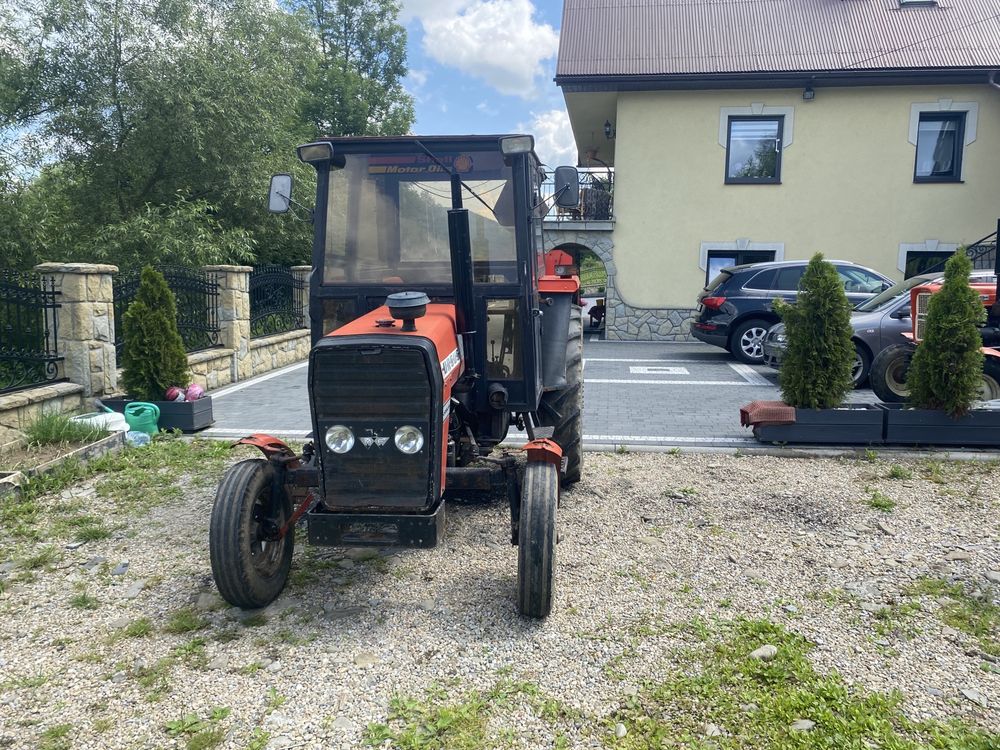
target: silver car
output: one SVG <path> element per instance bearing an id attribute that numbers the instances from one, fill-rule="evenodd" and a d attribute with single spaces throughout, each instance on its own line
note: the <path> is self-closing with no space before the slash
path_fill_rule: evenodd
<path id="1" fill-rule="evenodd" d="M 855 307 L 852 313 L 851 320 L 856 357 L 852 370 L 852 378 L 856 389 L 867 381 L 873 358 L 886 347 L 908 341 L 903 335 L 912 331 L 909 289 L 917 285 L 943 281 L 943 273 L 937 272 L 910 277 Z M 764 342 L 764 363 L 774 368 L 779 368 L 787 343 L 784 323 L 779 323 L 770 328 Z M 972 271 L 971 280 L 982 283 L 995 283 L 996 277 L 993 271 Z"/>

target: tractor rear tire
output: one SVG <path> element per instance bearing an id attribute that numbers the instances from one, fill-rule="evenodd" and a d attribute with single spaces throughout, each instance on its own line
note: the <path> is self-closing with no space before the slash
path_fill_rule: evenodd
<path id="1" fill-rule="evenodd" d="M 520 615 L 531 618 L 544 618 L 550 613 L 552 604 L 556 537 L 556 516 L 558 501 L 558 470 L 554 464 L 536 461 L 527 463 L 522 483 L 519 516 L 518 559 L 518 606 Z"/>
<path id="2" fill-rule="evenodd" d="M 274 468 L 264 459 L 247 459 L 228 468 L 218 488 L 211 516 L 209 538 L 212 573 L 220 594 L 230 604 L 245 609 L 256 609 L 266 606 L 279 596 L 288 579 L 294 546 L 294 527 L 280 541 L 268 541 L 263 538 L 263 520 L 270 506 Z M 279 527 L 291 517 L 291 502 L 285 494 L 278 516 Z"/>
<path id="3" fill-rule="evenodd" d="M 909 389 L 905 384 L 906 377 L 915 348 L 912 344 L 895 344 L 884 349 L 877 355 L 872 363 L 869 379 L 872 390 L 881 401 L 888 403 L 898 403 L 906 401 L 909 395 Z"/>
<path id="4" fill-rule="evenodd" d="M 584 395 L 583 374 L 583 335 L 582 310 L 580 306 L 573 305 L 571 310 L 566 349 L 566 376 L 567 384 L 562 390 L 544 392 L 538 413 L 540 426 L 554 428 L 553 439 L 560 447 L 566 460 L 566 469 L 561 478 L 562 486 L 568 486 L 580 480 L 582 474 L 583 456 L 582 448 Z"/>

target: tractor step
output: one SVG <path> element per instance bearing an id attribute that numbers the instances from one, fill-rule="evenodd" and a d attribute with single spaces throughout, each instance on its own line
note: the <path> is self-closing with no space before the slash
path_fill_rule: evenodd
<path id="1" fill-rule="evenodd" d="M 443 537 L 446 520 L 445 502 L 441 502 L 432 513 L 419 515 L 414 514 L 358 513 L 333 512 L 322 510 L 315 510 L 306 514 L 309 543 L 322 546 L 344 546 L 348 547 L 387 546 L 428 548 L 435 547 Z"/>

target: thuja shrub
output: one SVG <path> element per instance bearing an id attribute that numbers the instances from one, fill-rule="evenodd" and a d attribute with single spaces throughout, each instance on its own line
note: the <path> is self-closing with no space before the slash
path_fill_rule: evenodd
<path id="1" fill-rule="evenodd" d="M 135 300 L 130 304 L 124 316 L 124 344 L 122 358 L 124 389 L 129 396 L 141 400 L 162 400 L 167 388 L 173 385 L 183 386 L 188 383 L 189 376 L 186 350 L 177 328 L 176 301 L 162 274 L 151 267 L 145 267 L 142 272 Z"/>
<path id="2" fill-rule="evenodd" d="M 976 292 L 970 287 L 969 280 L 972 264 L 964 252 L 957 252 L 946 262 L 943 286 L 929 300 L 923 339 L 917 346 L 907 376 L 911 404 L 920 408 L 940 409 L 955 417 L 966 413 L 980 393 L 983 365 L 982 340 L 979 328 L 986 316 L 986 311 Z"/>
<path id="3" fill-rule="evenodd" d="M 786 404 L 800 408 L 829 408 L 839 405 L 853 386 L 851 372 L 855 356 L 850 319 L 851 307 L 841 279 L 834 266 L 817 253 L 810 261 L 802 277 L 796 303 L 775 305 L 786 326 L 787 346 L 779 375 L 782 397 Z"/>

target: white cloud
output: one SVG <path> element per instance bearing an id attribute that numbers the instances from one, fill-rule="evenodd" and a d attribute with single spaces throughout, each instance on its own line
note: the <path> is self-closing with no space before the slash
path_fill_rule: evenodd
<path id="1" fill-rule="evenodd" d="M 577 161 L 577 150 L 568 115 L 564 109 L 554 109 L 541 113 L 532 113 L 531 123 L 518 125 L 518 131 L 533 134 L 535 139 L 535 150 L 539 157 L 550 169 L 564 165 L 575 165 Z"/>
<path id="2" fill-rule="evenodd" d="M 536 95 L 535 79 L 544 72 L 543 61 L 552 58 L 558 50 L 559 34 L 550 25 L 534 21 L 535 5 L 529 0 L 407 0 L 404 15 L 419 19 L 424 31 L 423 46 L 426 54 L 443 65 L 455 68 L 482 80 L 501 93 L 529 99 Z"/>
<path id="3" fill-rule="evenodd" d="M 418 90 L 424 86 L 428 79 L 428 73 L 426 70 L 418 69 L 409 69 L 407 73 L 406 80 L 407 83 L 412 90 Z"/>
<path id="4" fill-rule="evenodd" d="M 495 107 L 491 106 L 489 102 L 485 100 L 476 105 L 477 112 L 478 111 L 488 116 L 493 117 L 500 113 Z"/>

